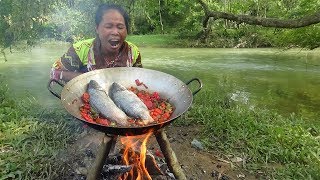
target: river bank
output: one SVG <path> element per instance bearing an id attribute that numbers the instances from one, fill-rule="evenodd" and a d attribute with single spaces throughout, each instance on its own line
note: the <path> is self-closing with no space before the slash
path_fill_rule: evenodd
<path id="1" fill-rule="evenodd" d="M 203 82 L 205 87 L 195 96 L 193 105 L 188 112 L 174 122 L 170 136 L 180 137 L 178 130 L 180 126 L 187 130 L 197 132 L 190 127 L 196 126 L 199 133 L 193 134 L 189 138 L 196 138 L 204 145 L 206 149 L 227 162 L 234 158 L 241 159 L 241 163 L 233 163 L 228 166 L 232 170 L 239 169 L 254 176 L 279 179 L 300 179 L 308 177 L 319 178 L 319 140 L 320 132 L 318 118 L 320 97 L 318 92 L 320 83 L 319 66 L 319 57 L 317 53 L 297 50 L 284 51 L 272 49 L 235 49 L 183 48 L 156 48 L 140 47 L 145 68 L 156 69 L 173 75 L 184 81 L 198 76 Z M 2 173 L 7 177 L 17 177 L 21 176 L 27 179 L 48 178 L 57 177 L 60 168 L 55 155 L 61 149 L 67 149 L 81 133 L 81 126 L 76 121 L 66 114 L 59 104 L 59 100 L 51 95 L 46 88 L 50 67 L 53 61 L 65 52 L 68 44 L 62 43 L 57 45 L 48 43 L 34 48 L 27 52 L 8 54 L 8 62 L 0 61 L 1 74 L 5 81 L 1 87 L 9 90 L 5 93 L 1 93 L 1 153 L 1 157 L 5 162 L 0 169 L 4 169 Z M 184 148 L 193 150 L 190 144 L 190 139 L 177 142 L 176 147 L 181 144 L 181 149 L 174 150 L 179 153 Z M 28 152 L 36 152 L 43 155 L 36 157 Z M 185 156 L 178 160 L 186 163 Z M 27 111 L 30 107 L 39 112 Z M 42 163 L 31 163 L 36 159 Z M 60 138 L 53 137 L 60 137 L 66 141 L 61 142 Z M 202 165 L 199 157 L 199 162 L 194 163 Z M 28 171 L 33 164 L 32 172 Z M 39 139 L 44 143 L 38 144 Z M 80 129 L 74 132 L 75 127 Z"/>

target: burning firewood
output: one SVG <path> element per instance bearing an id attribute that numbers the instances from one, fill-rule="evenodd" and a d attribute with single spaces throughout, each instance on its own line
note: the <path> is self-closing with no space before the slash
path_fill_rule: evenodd
<path id="1" fill-rule="evenodd" d="M 105 173 L 109 175 L 110 174 L 115 174 L 122 175 L 124 173 L 129 172 L 132 168 L 132 166 L 130 165 L 119 165 L 107 164 L 109 165 L 104 165 L 102 171 L 102 173 Z"/>

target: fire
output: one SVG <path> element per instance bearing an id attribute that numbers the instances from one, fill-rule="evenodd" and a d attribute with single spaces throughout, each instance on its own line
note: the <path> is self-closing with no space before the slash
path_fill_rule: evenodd
<path id="1" fill-rule="evenodd" d="M 131 171 L 123 175 L 120 179 L 143 180 L 150 180 L 152 179 L 147 170 L 145 164 L 147 149 L 147 142 L 150 137 L 150 136 L 154 133 L 150 132 L 148 133 L 143 135 L 135 136 L 129 136 L 121 137 L 120 141 L 125 148 L 123 154 L 123 158 L 122 160 L 125 165 L 131 165 L 132 167 Z"/>

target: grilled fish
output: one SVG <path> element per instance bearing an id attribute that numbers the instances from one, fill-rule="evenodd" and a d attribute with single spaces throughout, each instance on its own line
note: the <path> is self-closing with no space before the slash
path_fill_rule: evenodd
<path id="1" fill-rule="evenodd" d="M 125 88 L 125 87 L 118 83 L 114 82 L 111 86 L 109 92 L 109 94 L 114 103 L 129 116 L 135 118 L 141 119 L 145 125 L 146 124 L 147 124 L 154 121 L 152 117 L 150 115 L 147 106 L 141 101 L 137 95 L 130 91 Z"/>
<path id="2" fill-rule="evenodd" d="M 88 85 L 88 89 L 87 90 L 90 96 L 89 102 L 91 106 L 92 107 L 98 112 L 100 113 L 106 118 L 122 126 L 127 126 L 128 124 L 128 118 L 126 114 L 120 109 L 118 108 L 108 95 L 106 91 L 104 91 L 102 87 L 94 80 L 91 80 Z"/>

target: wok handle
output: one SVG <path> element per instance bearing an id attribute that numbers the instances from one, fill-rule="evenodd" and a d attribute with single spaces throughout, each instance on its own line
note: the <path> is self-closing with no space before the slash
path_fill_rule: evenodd
<path id="1" fill-rule="evenodd" d="M 203 85 L 200 79 L 196 78 L 194 78 L 192 79 L 187 82 L 186 81 L 186 85 L 189 85 L 192 81 L 196 81 L 200 84 L 199 85 L 198 89 L 193 92 L 192 93 L 193 96 L 196 94 L 202 89 Z"/>
<path id="2" fill-rule="evenodd" d="M 50 92 L 56 97 L 60 99 L 61 99 L 61 94 L 59 94 L 55 92 L 54 91 L 52 87 L 53 84 L 56 83 L 62 87 L 64 87 L 64 84 L 58 81 L 59 80 L 51 79 L 48 83 L 47 87 Z"/>

